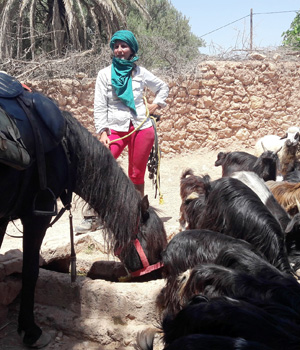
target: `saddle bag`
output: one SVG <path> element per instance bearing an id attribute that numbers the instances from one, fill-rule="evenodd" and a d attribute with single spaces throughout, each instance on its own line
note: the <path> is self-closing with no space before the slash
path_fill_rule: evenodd
<path id="1" fill-rule="evenodd" d="M 30 156 L 21 138 L 19 131 L 15 122 L 0 106 L 0 163 L 2 163 L 18 170 L 23 170 L 27 168 L 30 164 Z"/>

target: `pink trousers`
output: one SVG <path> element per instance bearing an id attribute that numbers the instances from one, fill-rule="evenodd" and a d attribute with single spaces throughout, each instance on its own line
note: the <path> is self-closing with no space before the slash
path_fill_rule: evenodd
<path id="1" fill-rule="evenodd" d="M 128 146 L 128 175 L 132 182 L 137 185 L 139 184 L 143 184 L 148 160 L 154 141 L 155 136 L 154 133 L 154 128 L 150 127 L 145 129 L 136 131 L 130 136 L 118 141 L 112 142 L 110 145 L 110 149 L 115 159 L 117 159 L 120 155 L 126 146 Z M 119 138 L 129 134 L 134 128 L 132 124 L 131 124 L 128 132 L 122 132 L 111 130 L 111 134 L 108 138 L 112 141 Z"/>

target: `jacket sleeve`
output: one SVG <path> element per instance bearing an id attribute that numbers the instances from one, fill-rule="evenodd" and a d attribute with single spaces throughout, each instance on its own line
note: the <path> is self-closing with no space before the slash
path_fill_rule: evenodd
<path id="1" fill-rule="evenodd" d="M 96 133 L 106 130 L 109 135 L 108 120 L 108 83 L 107 79 L 108 79 L 106 69 L 101 69 L 98 74 L 95 85 L 94 106 L 94 120 L 96 131 Z"/>
<path id="2" fill-rule="evenodd" d="M 169 88 L 167 84 L 152 73 L 144 68 L 144 73 L 145 85 L 155 94 L 155 98 L 153 102 L 153 103 L 157 104 L 161 107 L 165 107 L 166 106 L 166 102 L 165 102 L 168 96 L 169 92 Z"/>

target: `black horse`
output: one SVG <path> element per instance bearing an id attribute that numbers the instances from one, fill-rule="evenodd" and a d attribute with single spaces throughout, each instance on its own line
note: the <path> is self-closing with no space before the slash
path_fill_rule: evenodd
<path id="1" fill-rule="evenodd" d="M 150 265 L 158 263 L 161 259 L 161 253 L 167 244 L 166 233 L 162 222 L 155 210 L 149 204 L 147 196 L 141 198 L 134 186 L 108 149 L 104 146 L 68 112 L 61 112 L 65 127 L 62 140 L 52 149 L 43 155 L 46 172 L 47 187 L 50 192 L 41 193 L 41 177 L 37 159 L 37 149 L 31 153 L 33 162 L 24 170 L 18 170 L 5 164 L 0 164 L 0 248 L 4 237 L 8 223 L 12 220 L 19 218 L 23 226 L 23 258 L 22 287 L 18 327 L 18 331 L 22 336 L 23 343 L 31 347 L 42 347 L 50 341 L 50 337 L 43 332 L 36 324 L 34 318 L 34 293 L 39 271 L 39 253 L 41 245 L 52 216 L 43 214 L 53 212 L 53 198 L 66 198 L 66 193 L 74 192 L 86 201 L 92 207 L 96 210 L 104 226 L 104 232 L 108 248 L 113 252 L 118 251 L 118 256 L 129 271 L 145 270 L 145 266 L 136 248 L 137 239 L 143 249 Z M 30 101 L 30 92 L 25 92 Z M 22 137 L 26 138 L 26 134 L 21 132 Z M 35 93 L 38 102 L 39 93 Z"/>

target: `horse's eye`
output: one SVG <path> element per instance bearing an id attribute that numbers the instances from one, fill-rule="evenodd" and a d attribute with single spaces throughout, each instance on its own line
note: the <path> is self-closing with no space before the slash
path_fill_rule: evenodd
<path id="1" fill-rule="evenodd" d="M 150 216 L 148 211 L 147 211 L 143 213 L 142 216 L 143 222 L 145 222 L 149 219 L 149 215 Z"/>

